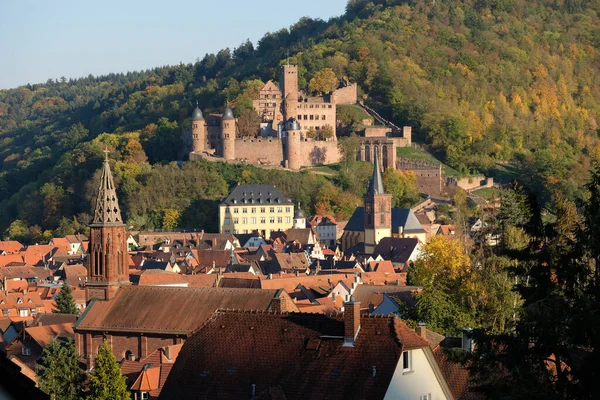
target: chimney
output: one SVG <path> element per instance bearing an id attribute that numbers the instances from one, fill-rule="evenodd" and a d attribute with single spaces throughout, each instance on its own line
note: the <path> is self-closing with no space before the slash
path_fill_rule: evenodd
<path id="1" fill-rule="evenodd" d="M 166 346 L 164 349 L 164 353 L 166 358 L 169 360 L 171 360 L 171 350 L 170 346 Z"/>
<path id="2" fill-rule="evenodd" d="M 216 238 L 212 238 L 212 246 L 213 248 L 216 247 L 217 243 L 217 239 Z"/>
<path id="3" fill-rule="evenodd" d="M 471 352 L 474 350 L 474 341 L 472 337 L 473 332 L 473 328 L 464 328 L 462 332 L 462 349 L 466 351 Z"/>
<path id="4" fill-rule="evenodd" d="M 273 279 L 273 274 L 271 273 L 268 274 L 268 279 L 271 280 Z"/>
<path id="5" fill-rule="evenodd" d="M 354 297 L 350 295 L 349 301 L 344 303 L 344 347 L 354 347 L 354 344 L 360 330 L 360 302 L 354 301 Z"/>
<path id="6" fill-rule="evenodd" d="M 426 327 L 424 323 L 422 322 L 421 321 L 415 329 L 416 333 L 421 337 L 425 339 L 426 337 Z"/>

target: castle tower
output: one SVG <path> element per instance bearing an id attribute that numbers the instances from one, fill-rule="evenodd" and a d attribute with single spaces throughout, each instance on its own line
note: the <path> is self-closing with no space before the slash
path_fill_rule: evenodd
<path id="1" fill-rule="evenodd" d="M 201 153 L 206 150 L 207 136 L 207 126 L 203 116 L 202 112 L 197 105 L 192 114 L 191 120 L 192 126 L 193 153 Z"/>
<path id="2" fill-rule="evenodd" d="M 281 67 L 280 78 L 280 90 L 281 88 L 283 102 L 282 103 L 282 112 L 284 121 L 297 117 L 298 101 L 299 96 L 298 89 L 298 70 L 297 66 L 285 65 Z"/>
<path id="3" fill-rule="evenodd" d="M 372 254 L 379 241 L 383 238 L 392 236 L 392 195 L 384 192 L 383 184 L 380 166 L 377 152 L 375 152 L 374 163 L 374 172 L 367 191 L 364 198 L 364 233 L 365 253 Z"/>
<path id="4" fill-rule="evenodd" d="M 88 273 L 86 285 L 86 300 L 89 301 L 93 299 L 104 300 L 112 299 L 120 286 L 130 284 L 128 277 L 128 269 L 127 236 L 122 219 L 108 157 L 108 150 L 105 157 L 95 208 L 94 218 L 90 227 L 90 232 Z"/>
<path id="5" fill-rule="evenodd" d="M 301 138 L 300 125 L 295 118 L 291 118 L 285 123 L 286 139 L 286 155 L 287 167 L 294 170 L 299 170 L 301 167 L 301 152 L 300 146 Z"/>
<path id="6" fill-rule="evenodd" d="M 294 211 L 293 229 L 305 229 L 306 227 L 306 219 L 304 213 L 301 208 L 299 203 L 298 203 L 296 208 Z"/>
<path id="7" fill-rule="evenodd" d="M 228 160 L 235 160 L 235 150 L 236 128 L 236 122 L 232 111 L 229 107 L 224 110 L 222 115 L 221 122 L 222 148 L 222 157 Z"/>

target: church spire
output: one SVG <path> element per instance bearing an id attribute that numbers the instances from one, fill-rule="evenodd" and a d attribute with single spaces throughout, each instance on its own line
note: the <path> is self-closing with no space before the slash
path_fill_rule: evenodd
<path id="1" fill-rule="evenodd" d="M 107 148 L 105 151 L 105 156 L 98 193 L 92 225 L 102 226 L 105 225 L 122 225 L 123 223 L 119 206 L 115 187 L 109 163 L 108 154 L 109 152 Z"/>
<path id="2" fill-rule="evenodd" d="M 380 169 L 378 157 L 378 153 L 375 151 L 374 158 L 374 169 L 373 176 L 370 183 L 368 190 L 368 194 L 385 194 L 383 186 L 382 174 Z"/>

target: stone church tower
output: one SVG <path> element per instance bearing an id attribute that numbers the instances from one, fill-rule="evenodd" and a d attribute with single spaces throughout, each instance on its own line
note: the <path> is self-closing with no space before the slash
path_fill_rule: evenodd
<path id="1" fill-rule="evenodd" d="M 372 254 L 379 241 L 383 238 L 392 236 L 392 195 L 384 192 L 383 184 L 378 154 L 375 152 L 373 176 L 364 199 L 364 233 L 365 253 Z"/>
<path id="2" fill-rule="evenodd" d="M 193 152 L 197 153 L 201 153 L 207 150 L 206 146 L 207 142 L 207 126 L 203 116 L 202 112 L 197 105 L 192 114 L 191 120 L 192 126 L 192 134 Z"/>
<path id="3" fill-rule="evenodd" d="M 236 121 L 231 108 L 227 107 L 223 112 L 221 120 L 222 148 L 222 157 L 228 160 L 235 160 L 235 150 L 236 128 Z"/>
<path id="4" fill-rule="evenodd" d="M 90 234 L 88 268 L 88 273 L 86 285 L 86 302 L 93 299 L 102 300 L 109 300 L 113 298 L 120 286 L 130 284 L 128 277 L 128 269 L 127 236 L 122 219 L 108 157 L 108 151 L 105 151 L 106 155 L 104 162 L 96 203 L 93 222 L 90 226 Z"/>

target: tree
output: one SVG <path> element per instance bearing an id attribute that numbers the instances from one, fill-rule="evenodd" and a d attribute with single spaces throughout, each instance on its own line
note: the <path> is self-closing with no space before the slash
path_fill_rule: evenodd
<path id="1" fill-rule="evenodd" d="M 7 230 L 8 238 L 11 240 L 23 241 L 27 238 L 28 234 L 28 228 L 25 222 L 21 220 L 16 220 L 12 222 Z"/>
<path id="2" fill-rule="evenodd" d="M 257 112 L 250 108 L 246 108 L 241 111 L 238 117 L 237 122 L 237 128 L 240 136 L 244 136 L 255 137 L 258 135 L 260 127 L 260 117 Z"/>
<path id="3" fill-rule="evenodd" d="M 62 343 L 55 339 L 51 339 L 47 346 L 44 349 L 39 366 L 38 376 L 40 389 L 49 395 L 52 400 L 72 400 L 80 398 L 85 377 L 80 368 L 77 351 L 74 341 L 71 339 Z"/>
<path id="4" fill-rule="evenodd" d="M 100 345 L 95 361 L 95 365 L 90 376 L 90 391 L 89 400 L 129 400 L 130 398 L 126 383 L 126 379 L 121 373 L 120 367 L 115 357 L 110 349 L 106 340 Z"/>
<path id="5" fill-rule="evenodd" d="M 325 140 L 333 138 L 334 134 L 334 131 L 332 126 L 327 124 L 322 127 L 321 126 L 320 134 L 321 138 Z"/>
<path id="6" fill-rule="evenodd" d="M 391 168 L 387 168 L 383 174 L 383 180 L 385 191 L 393 196 L 393 207 L 402 207 L 409 206 L 418 200 L 418 193 L 415 174 L 411 171 L 403 172 L 405 171 L 397 171 Z"/>
<path id="7" fill-rule="evenodd" d="M 163 228 L 168 229 L 173 229 L 177 227 L 179 223 L 179 221 L 181 214 L 178 210 L 172 209 L 165 209 L 163 212 L 163 217 L 162 224 Z"/>
<path id="8" fill-rule="evenodd" d="M 72 293 L 73 291 L 70 285 L 66 281 L 62 286 L 55 302 L 55 309 L 53 309 L 53 313 L 61 313 L 79 315 L 80 313 L 77 307 L 74 299 Z"/>
<path id="9" fill-rule="evenodd" d="M 338 80 L 334 71 L 330 68 L 325 68 L 315 74 L 313 78 L 309 82 L 309 91 L 313 93 L 319 93 L 323 94 L 331 92 L 336 88 L 338 84 Z"/>
<path id="10" fill-rule="evenodd" d="M 311 139 L 315 139 L 317 135 L 316 129 L 315 128 L 311 126 L 306 132 L 306 134 L 307 138 Z"/>

